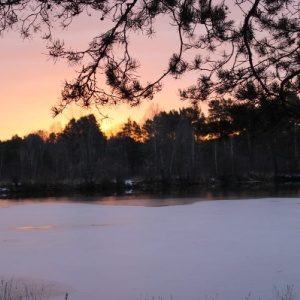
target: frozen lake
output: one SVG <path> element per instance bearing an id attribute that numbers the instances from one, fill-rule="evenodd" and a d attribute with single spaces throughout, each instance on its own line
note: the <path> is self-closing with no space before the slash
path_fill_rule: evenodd
<path id="1" fill-rule="evenodd" d="M 0 199 L 0 277 L 36 281 L 40 280 L 46 285 L 54 286 L 61 294 L 55 299 L 63 299 L 66 291 L 69 295 L 69 300 L 142 300 L 162 297 L 163 299 L 184 300 L 221 299 L 230 300 L 244 299 L 251 293 L 250 299 L 275 299 L 272 295 L 274 284 L 280 290 L 286 289 L 287 285 L 293 286 L 296 294 L 300 292 L 300 198 L 275 198 L 248 200 L 201 201 L 184 205 L 155 206 L 165 204 L 176 204 L 172 199 L 153 202 L 153 206 L 149 206 L 149 202 L 141 201 L 142 206 L 136 206 L 137 202 L 118 202 L 119 206 L 106 204 L 115 204 L 112 197 L 109 201 L 85 203 L 75 202 L 41 202 L 37 201 L 15 202 Z"/>

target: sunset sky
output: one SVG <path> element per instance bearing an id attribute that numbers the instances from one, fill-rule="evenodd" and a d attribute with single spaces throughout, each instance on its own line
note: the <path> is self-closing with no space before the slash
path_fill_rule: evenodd
<path id="1" fill-rule="evenodd" d="M 178 88 L 195 82 L 195 73 L 178 80 L 170 78 L 164 81 L 164 90 L 156 96 L 153 101 L 145 101 L 141 106 L 134 108 L 124 105 L 112 108 L 103 108 L 102 113 L 110 118 L 101 121 L 101 116 L 96 110 L 88 111 L 74 107 L 69 107 L 60 116 L 53 118 L 51 114 L 51 107 L 57 103 L 64 80 L 75 78 L 76 67 L 69 67 L 65 61 L 54 62 L 48 58 L 45 40 L 40 39 L 41 33 L 28 40 L 21 39 L 17 30 L 5 33 L 1 39 L 0 50 L 1 79 L 0 84 L 0 140 L 7 140 L 17 133 L 20 137 L 39 130 L 51 131 L 63 126 L 73 117 L 78 118 L 84 114 L 93 112 L 97 116 L 103 130 L 116 126 L 125 122 L 129 117 L 139 122 L 143 120 L 157 104 L 163 110 L 177 109 L 189 105 L 179 100 Z M 169 56 L 177 50 L 176 35 L 166 20 L 160 20 L 161 24 L 157 24 L 156 38 L 150 39 L 141 35 L 132 38 L 134 55 L 142 64 L 141 74 L 146 76 L 145 81 L 154 78 L 162 71 L 166 69 Z M 94 35 L 103 31 L 99 15 L 95 14 L 91 17 L 81 17 L 72 24 L 70 28 L 62 32 L 58 29 L 55 35 L 65 40 L 67 46 L 77 49 L 83 49 Z"/>

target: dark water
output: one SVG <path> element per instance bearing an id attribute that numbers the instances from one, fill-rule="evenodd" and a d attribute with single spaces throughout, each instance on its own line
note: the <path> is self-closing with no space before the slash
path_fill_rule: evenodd
<path id="1" fill-rule="evenodd" d="M 159 206 L 180 205 L 189 204 L 201 201 L 228 200 L 258 199 L 265 198 L 296 198 L 300 197 L 300 183 L 272 184 L 267 184 L 254 183 L 250 184 L 225 186 L 213 186 L 203 187 L 194 186 L 176 189 L 172 188 L 167 188 L 159 191 L 151 192 L 144 192 L 134 188 L 121 190 L 117 192 L 113 192 L 105 194 L 96 192 L 78 192 L 69 193 L 65 195 L 60 193 L 48 195 L 42 195 L 38 194 L 29 196 L 26 194 L 21 194 L 15 195 L 0 191 L 0 200 L 13 200 L 19 202 L 35 201 L 38 202 L 86 202 L 107 205 L 121 205 L 144 206 Z"/>

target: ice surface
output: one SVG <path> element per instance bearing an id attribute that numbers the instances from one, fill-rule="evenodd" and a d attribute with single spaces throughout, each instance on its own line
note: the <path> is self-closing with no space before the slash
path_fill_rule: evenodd
<path id="1" fill-rule="evenodd" d="M 300 269 L 300 199 L 275 199 L 204 201 L 186 205 L 155 207 L 133 206 L 110 206 L 87 203 L 31 203 L 15 205 L 0 205 L 0 276 L 6 277 L 39 279 L 46 283 L 56 283 L 69 293 L 69 300 L 140 300 L 158 298 L 178 300 L 223 299 L 227 300 L 244 299 L 251 292 L 251 299 L 272 299 L 272 291 L 275 284 L 280 290 L 292 284 L 295 292 L 299 291 Z M 62 294 L 58 299 L 65 299 Z"/>

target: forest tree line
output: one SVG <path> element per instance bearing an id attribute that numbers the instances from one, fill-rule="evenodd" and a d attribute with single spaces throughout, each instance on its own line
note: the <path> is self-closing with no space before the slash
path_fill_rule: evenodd
<path id="1" fill-rule="evenodd" d="M 295 114 L 288 114 L 283 108 L 270 101 L 261 102 L 258 106 L 255 102 L 240 103 L 223 99 L 210 101 L 206 117 L 197 106 L 166 112 L 162 110 L 141 124 L 129 119 L 116 134 L 106 138 L 93 114 L 76 119 L 72 119 L 60 133 L 51 133 L 46 135 L 42 132 L 32 133 L 22 138 L 15 136 L 9 140 L 0 142 L 0 182 L 62 183 L 100 184 L 106 181 L 115 181 L 127 179 L 160 180 L 166 183 L 176 179 L 183 183 L 199 182 L 213 179 L 246 181 L 261 178 L 274 178 L 282 174 L 299 174 L 300 131 L 299 120 L 297 116 L 298 97 L 294 96 Z"/>

